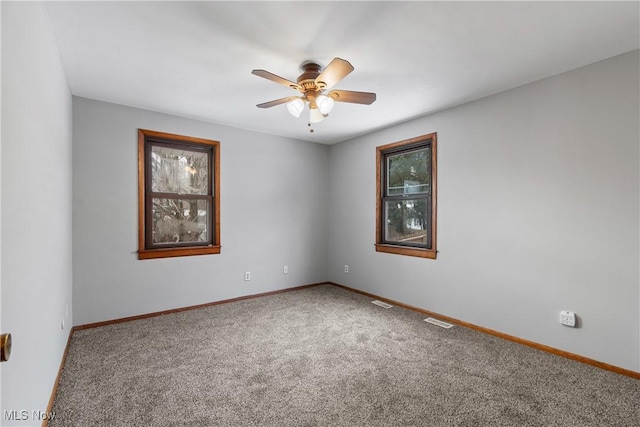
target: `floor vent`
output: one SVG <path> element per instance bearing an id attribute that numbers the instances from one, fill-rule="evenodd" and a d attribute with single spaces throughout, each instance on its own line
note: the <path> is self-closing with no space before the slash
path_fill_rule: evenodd
<path id="1" fill-rule="evenodd" d="M 386 309 L 392 308 L 393 306 L 384 302 L 376 300 L 375 300 L 371 303 L 377 305 Z"/>
<path id="2" fill-rule="evenodd" d="M 426 322 L 445 328 L 452 328 L 454 325 L 430 317 L 426 319 L 423 320 Z"/>

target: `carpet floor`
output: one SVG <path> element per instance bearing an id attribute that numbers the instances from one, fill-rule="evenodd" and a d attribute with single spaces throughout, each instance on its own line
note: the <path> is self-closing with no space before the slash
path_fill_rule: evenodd
<path id="1" fill-rule="evenodd" d="M 328 284 L 304 289 L 74 332 L 53 407 L 56 415 L 49 426 L 395 426 L 640 426 L 640 381 L 458 326 L 446 329 L 424 322 L 424 315 L 398 307 L 387 309 L 372 304 L 368 297 Z"/>

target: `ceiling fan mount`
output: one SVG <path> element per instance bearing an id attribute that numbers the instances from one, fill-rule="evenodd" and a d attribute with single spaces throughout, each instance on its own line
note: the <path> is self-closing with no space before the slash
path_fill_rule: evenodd
<path id="1" fill-rule="evenodd" d="M 310 61 L 306 61 L 300 67 L 303 72 L 296 80 L 299 85 L 303 86 L 307 85 L 310 87 L 316 87 L 315 79 L 320 75 L 321 67 L 319 64 Z"/>
<path id="2" fill-rule="evenodd" d="M 310 113 L 310 123 L 316 123 L 321 121 L 326 117 L 333 106 L 333 102 L 343 102 L 369 105 L 376 100 L 376 93 L 339 90 L 333 90 L 325 94 L 324 92 L 332 87 L 354 70 L 353 66 L 346 60 L 339 58 L 334 58 L 324 69 L 314 61 L 306 61 L 302 63 L 301 68 L 302 72 L 295 82 L 286 79 L 264 70 L 254 69 L 251 73 L 300 92 L 303 96 L 291 96 L 256 105 L 260 108 L 267 108 L 286 103 L 289 111 L 294 117 L 299 117 L 307 102 Z"/>

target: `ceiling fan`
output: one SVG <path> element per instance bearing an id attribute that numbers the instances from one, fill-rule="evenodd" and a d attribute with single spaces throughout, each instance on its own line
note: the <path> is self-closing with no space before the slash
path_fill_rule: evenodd
<path id="1" fill-rule="evenodd" d="M 317 123 L 325 119 L 333 107 L 334 102 L 344 102 L 370 105 L 376 100 L 376 93 L 339 90 L 334 90 L 324 93 L 354 70 L 353 66 L 346 60 L 339 58 L 335 58 L 322 70 L 319 64 L 309 61 L 305 62 L 301 65 L 302 73 L 295 82 L 286 79 L 264 70 L 258 69 L 252 70 L 252 74 L 256 75 L 301 92 L 302 96 L 290 96 L 263 103 L 256 105 L 260 108 L 267 108 L 286 103 L 289 112 L 295 117 L 299 117 L 304 109 L 306 101 L 308 104 L 310 113 L 309 126 L 313 123 Z"/>

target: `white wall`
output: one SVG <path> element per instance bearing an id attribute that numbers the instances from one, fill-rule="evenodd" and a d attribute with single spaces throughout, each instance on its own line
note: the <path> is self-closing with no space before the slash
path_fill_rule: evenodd
<path id="1" fill-rule="evenodd" d="M 328 150 L 326 146 L 250 132 L 87 99 L 73 97 L 73 183 L 73 277 L 74 323 L 78 325 L 164 310 L 325 281 L 327 268 Z M 221 254 L 150 260 L 137 260 L 137 128 L 217 140 L 221 142 Z M 251 271 L 252 281 L 244 281 L 244 271 Z M 289 274 L 283 275 L 283 265 L 289 266 Z"/>
<path id="2" fill-rule="evenodd" d="M 2 418 L 1 425 L 39 425 L 41 421 L 32 419 L 32 411 L 45 411 L 47 406 L 69 332 L 72 319 L 66 316 L 66 305 L 71 310 L 72 275 L 71 260 L 71 219 L 72 183 L 71 179 L 72 119 L 71 97 L 45 7 L 42 3 L 22 3 L 2 2 L 2 97 L 1 220 L 2 225 L 1 312 L 3 332 L 13 333 L 13 348 L 10 361 L 3 363 L 1 380 L 2 394 L 0 417 L 4 418 L 5 411 L 26 410 L 29 418 L 16 423 Z M 60 329 L 63 318 L 66 322 L 65 329 Z"/>
<path id="3" fill-rule="evenodd" d="M 512 335 L 640 372 L 639 197 L 639 59 L 637 51 L 346 142 L 330 148 L 329 280 Z M 375 252 L 375 147 L 431 132 L 438 132 L 438 260 L 430 260 Z M 572 329 L 558 324 L 559 310 L 574 310 L 580 318 L 580 328 Z M 343 272 L 344 264 L 351 266 L 348 275 Z"/>

